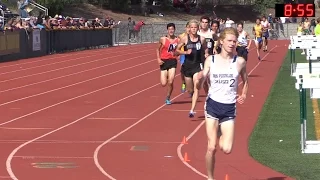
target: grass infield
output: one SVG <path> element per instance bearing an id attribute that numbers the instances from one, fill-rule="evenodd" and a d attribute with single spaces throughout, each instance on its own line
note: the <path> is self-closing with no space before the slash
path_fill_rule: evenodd
<path id="1" fill-rule="evenodd" d="M 288 52 L 286 57 L 265 103 L 255 128 L 250 138 L 249 147 L 249 152 L 251 156 L 261 163 L 273 169 L 298 180 L 313 180 L 320 179 L 320 165 L 319 167 L 320 157 L 318 154 L 302 154 L 300 150 L 300 124 L 299 120 L 300 116 L 299 101 L 299 92 L 294 88 L 295 78 L 290 76 L 290 53 Z M 308 140 L 315 140 L 315 126 L 312 102 L 311 98 L 307 98 L 307 112 L 308 116 L 307 123 L 307 134 Z M 301 51 L 297 50 L 296 55 L 297 62 L 302 61 L 306 62 L 305 57 L 301 56 Z M 310 97 L 308 92 L 307 97 Z M 318 102 L 320 104 L 319 99 Z"/>

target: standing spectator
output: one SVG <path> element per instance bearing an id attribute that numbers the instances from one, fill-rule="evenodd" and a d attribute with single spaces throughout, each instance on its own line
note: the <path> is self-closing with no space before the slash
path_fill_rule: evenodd
<path id="1" fill-rule="evenodd" d="M 41 29 L 45 28 L 45 23 L 43 19 L 43 15 L 44 17 L 43 13 L 39 13 L 39 14 L 35 22 L 35 25 L 36 27 Z"/>
<path id="2" fill-rule="evenodd" d="M 226 26 L 225 21 L 222 19 L 220 19 L 220 25 L 219 30 L 221 33 Z"/>
<path id="3" fill-rule="evenodd" d="M 317 24 L 315 19 L 312 19 L 310 23 L 310 29 L 309 29 L 312 34 L 314 33 L 314 30 Z"/>
<path id="4" fill-rule="evenodd" d="M 26 18 L 28 17 L 28 13 L 26 9 L 27 6 L 29 2 L 27 1 L 29 0 L 24 1 L 26 0 L 18 0 L 17 3 L 18 10 L 19 14 L 20 17 L 21 15 L 21 18 Z"/>
<path id="5" fill-rule="evenodd" d="M 317 18 L 316 22 L 317 20 L 317 24 L 314 30 L 314 34 L 317 36 L 320 36 L 320 18 Z"/>
<path id="6" fill-rule="evenodd" d="M 13 28 L 13 22 L 14 22 L 13 18 L 12 18 L 8 20 L 4 27 L 4 30 L 13 30 L 14 26 Z"/>
<path id="7" fill-rule="evenodd" d="M 228 17 L 226 21 L 225 22 L 225 26 L 226 28 L 231 27 L 232 27 L 235 22 Z"/>
<path id="8" fill-rule="evenodd" d="M 128 18 L 128 23 L 129 37 L 129 42 L 131 39 L 132 34 L 134 39 L 136 37 L 135 30 L 135 21 L 132 21 L 131 17 Z"/>
<path id="9" fill-rule="evenodd" d="M 273 25 L 274 21 L 274 18 L 273 20 L 272 14 L 269 14 L 268 18 L 267 19 L 270 25 L 271 29 L 274 29 L 274 23 Z"/>
<path id="10" fill-rule="evenodd" d="M 107 14 L 104 20 L 103 26 L 106 27 L 110 28 L 111 25 L 110 18 Z"/>

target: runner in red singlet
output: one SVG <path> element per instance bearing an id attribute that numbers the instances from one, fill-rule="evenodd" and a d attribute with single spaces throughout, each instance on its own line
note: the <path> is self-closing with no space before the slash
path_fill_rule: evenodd
<path id="1" fill-rule="evenodd" d="M 175 52 L 178 43 L 178 39 L 175 35 L 175 24 L 173 23 L 169 23 L 168 25 L 167 23 L 167 28 L 168 34 L 165 36 L 160 38 L 159 45 L 157 49 L 157 59 L 158 63 L 160 66 L 160 80 L 161 84 L 163 87 L 167 86 L 167 96 L 165 102 L 167 105 L 171 105 L 170 97 L 173 90 L 173 85 L 177 64 L 177 56 Z"/>

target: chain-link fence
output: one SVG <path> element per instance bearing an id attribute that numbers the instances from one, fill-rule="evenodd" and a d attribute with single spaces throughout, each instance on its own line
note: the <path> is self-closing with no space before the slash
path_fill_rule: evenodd
<path id="1" fill-rule="evenodd" d="M 158 42 L 160 37 L 167 34 L 166 26 L 167 22 L 148 23 L 141 27 L 140 31 L 135 34 L 136 36 L 131 35 L 131 39 L 129 39 L 129 31 L 126 21 L 118 25 L 113 31 L 114 45 L 136 44 L 147 43 L 151 43 Z M 284 23 L 286 24 L 279 23 L 271 24 L 273 28 L 270 32 L 270 39 L 288 39 L 292 35 L 297 35 L 297 30 L 298 24 L 294 23 Z M 177 35 L 184 32 L 187 21 L 173 21 L 176 26 L 176 33 Z M 253 23 L 244 24 L 244 30 L 250 34 L 252 34 L 252 29 L 254 25 Z"/>

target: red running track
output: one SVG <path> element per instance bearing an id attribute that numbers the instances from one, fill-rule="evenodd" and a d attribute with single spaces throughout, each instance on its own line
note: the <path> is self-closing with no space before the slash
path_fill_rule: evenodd
<path id="1" fill-rule="evenodd" d="M 188 119 L 188 111 L 191 105 L 188 95 L 180 93 L 180 75 L 176 75 L 175 88 L 173 95 L 174 104 L 170 106 L 164 106 L 165 89 L 159 86 L 159 69 L 155 59 L 155 44 L 149 44 L 76 52 L 69 54 L 55 55 L 0 64 L 0 78 L 1 90 L 0 111 L 2 115 L 0 122 L 0 141 L 1 145 L 0 166 L 0 179 L 24 179 L 28 180 L 41 179 L 51 180 L 62 179 L 92 180 L 97 179 L 152 179 L 167 180 L 188 179 L 192 180 L 205 179 L 204 155 L 206 150 L 206 140 L 203 124 L 203 105 L 204 97 L 201 97 L 198 107 L 198 118 Z M 255 50 L 251 50 L 248 67 L 250 74 L 250 94 L 246 103 L 239 107 L 239 111 L 234 152 L 228 156 L 218 153 L 217 172 L 217 180 L 222 179 L 227 172 L 231 179 L 265 179 L 285 176 L 255 162 L 247 153 L 248 138 L 253 128 L 279 68 L 286 53 L 285 41 L 271 41 L 269 46 L 271 51 L 264 54 L 264 62 L 258 63 Z M 181 157 L 187 151 L 191 162 L 185 163 Z M 187 145 L 180 144 L 183 136 L 188 136 L 189 141 Z"/>

